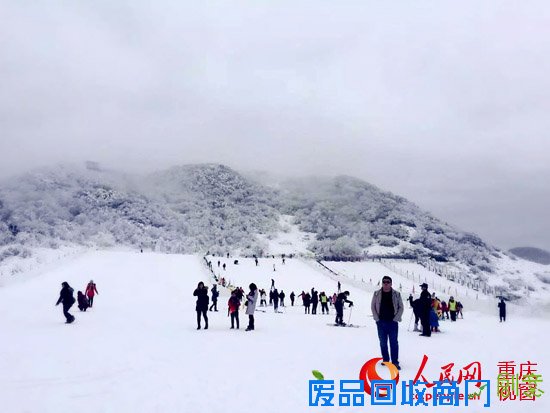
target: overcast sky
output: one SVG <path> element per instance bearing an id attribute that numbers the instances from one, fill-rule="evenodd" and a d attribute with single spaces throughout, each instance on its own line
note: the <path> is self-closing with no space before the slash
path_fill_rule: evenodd
<path id="1" fill-rule="evenodd" d="M 66 161 L 95 160 L 107 165 L 134 171 L 145 171 L 193 162 L 220 162 L 241 170 L 261 169 L 290 174 L 349 174 L 406 197 L 446 221 L 473 232 L 502 248 L 528 245 L 550 249 L 550 3 L 546 1 L 331 1 L 121 1 L 0 1 L 0 178 L 40 166 Z"/>

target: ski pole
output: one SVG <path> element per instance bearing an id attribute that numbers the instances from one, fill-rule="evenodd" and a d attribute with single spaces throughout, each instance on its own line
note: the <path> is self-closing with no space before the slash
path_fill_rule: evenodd
<path id="1" fill-rule="evenodd" d="M 410 331 L 410 327 L 412 320 L 412 318 L 414 314 L 414 312 L 411 312 L 411 315 L 408 326 L 407 331 Z"/>
<path id="2" fill-rule="evenodd" d="M 350 313 L 348 319 L 348 323 L 347 323 L 349 326 L 351 317 L 352 314 L 353 306 L 349 307 L 350 309 Z"/>

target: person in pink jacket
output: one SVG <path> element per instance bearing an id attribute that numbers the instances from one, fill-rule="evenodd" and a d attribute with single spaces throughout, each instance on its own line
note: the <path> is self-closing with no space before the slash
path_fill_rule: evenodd
<path id="1" fill-rule="evenodd" d="M 95 294 L 99 294 L 97 290 L 96 285 L 91 279 L 87 286 L 85 292 L 85 294 L 88 298 L 89 304 L 90 309 L 93 305 L 93 301 Z"/>

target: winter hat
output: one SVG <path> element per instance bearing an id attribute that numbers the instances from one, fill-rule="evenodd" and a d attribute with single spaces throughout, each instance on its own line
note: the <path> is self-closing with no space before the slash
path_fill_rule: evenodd
<path id="1" fill-rule="evenodd" d="M 428 288 L 428 284 L 427 283 L 423 283 L 419 286 L 422 288 Z"/>

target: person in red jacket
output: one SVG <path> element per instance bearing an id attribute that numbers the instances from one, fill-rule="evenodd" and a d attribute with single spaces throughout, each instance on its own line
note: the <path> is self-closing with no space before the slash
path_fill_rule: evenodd
<path id="1" fill-rule="evenodd" d="M 232 291 L 231 296 L 228 301 L 228 316 L 231 316 L 231 329 L 234 329 L 234 323 L 236 320 L 237 329 L 239 329 L 239 308 L 241 303 L 236 289 Z"/>
<path id="2" fill-rule="evenodd" d="M 99 294 L 97 290 L 96 285 L 91 279 L 86 288 L 85 293 L 88 298 L 90 309 L 93 305 L 93 301 L 95 294 Z"/>

